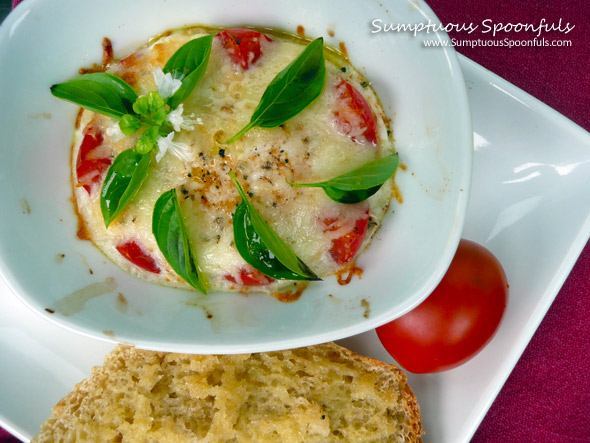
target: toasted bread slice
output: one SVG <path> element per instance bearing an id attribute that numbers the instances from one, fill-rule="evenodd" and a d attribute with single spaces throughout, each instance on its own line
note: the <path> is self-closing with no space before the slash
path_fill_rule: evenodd
<path id="1" fill-rule="evenodd" d="M 106 358 L 103 366 L 94 368 L 91 377 L 81 382 L 54 407 L 52 417 L 44 424 L 33 442 L 113 441 L 144 442 L 324 442 L 335 441 L 366 442 L 418 442 L 423 431 L 418 403 L 407 382 L 405 374 L 398 368 L 354 353 L 333 343 L 283 351 L 241 355 L 192 355 L 147 351 L 119 345 Z"/>

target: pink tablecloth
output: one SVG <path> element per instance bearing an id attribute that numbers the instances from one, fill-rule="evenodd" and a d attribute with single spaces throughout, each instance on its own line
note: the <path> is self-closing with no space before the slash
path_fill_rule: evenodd
<path id="1" fill-rule="evenodd" d="M 588 244 L 544 320 L 474 437 L 473 442 L 590 442 L 590 244 Z M 568 34 L 557 31 L 543 31 L 540 38 L 572 40 L 572 47 L 457 47 L 458 51 L 533 95 L 588 130 L 590 126 L 590 4 L 587 0 L 550 0 L 528 1 L 476 0 L 472 2 L 454 2 L 447 0 L 429 0 L 429 4 L 443 23 L 480 25 L 471 35 L 466 32 L 450 32 L 451 37 L 462 40 L 490 39 L 489 33 L 482 33 L 486 28 L 482 22 L 492 26 L 499 23 L 552 24 L 558 25 L 560 18 L 562 30 L 568 23 L 575 26 Z M 506 38 L 515 40 L 530 39 L 532 34 L 511 32 L 497 35 L 494 40 Z M 0 442 L 13 441 L 9 435 L 0 429 Z"/>

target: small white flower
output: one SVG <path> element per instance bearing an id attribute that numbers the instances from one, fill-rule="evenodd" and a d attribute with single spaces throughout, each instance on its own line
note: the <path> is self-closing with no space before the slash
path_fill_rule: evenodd
<path id="1" fill-rule="evenodd" d="M 168 151 L 180 159 L 187 162 L 192 159 L 192 151 L 190 147 L 186 144 L 181 142 L 174 142 L 173 139 L 175 132 L 171 132 L 165 137 L 159 136 L 157 139 L 158 148 L 158 152 L 156 155 L 156 161 L 159 162 Z"/>
<path id="2" fill-rule="evenodd" d="M 195 124 L 202 124 L 202 119 L 200 118 L 193 119 L 194 115 L 193 113 L 188 116 L 182 116 L 184 110 L 182 102 L 177 108 L 173 110 L 166 116 L 166 120 L 172 124 L 174 131 L 179 132 L 183 129 L 188 130 L 193 130 Z"/>
<path id="3" fill-rule="evenodd" d="M 169 73 L 164 74 L 161 68 L 156 68 L 153 72 L 153 77 L 158 88 L 158 92 L 163 99 L 167 98 L 171 96 L 179 89 L 182 84 L 181 80 L 173 78 L 171 74 Z"/>
<path id="4" fill-rule="evenodd" d="M 114 121 L 114 123 L 110 124 L 105 131 L 107 135 L 113 142 L 117 142 L 121 140 L 126 137 L 124 133 L 120 130 L 119 122 L 118 121 Z"/>

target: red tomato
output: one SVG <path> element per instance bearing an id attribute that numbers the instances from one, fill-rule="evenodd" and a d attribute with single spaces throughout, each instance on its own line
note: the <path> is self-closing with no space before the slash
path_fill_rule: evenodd
<path id="1" fill-rule="evenodd" d="M 263 286 L 271 283 L 275 280 L 250 267 L 241 269 L 239 276 L 239 279 L 230 274 L 225 275 L 225 279 L 233 283 L 244 286 Z"/>
<path id="2" fill-rule="evenodd" d="M 365 140 L 373 145 L 377 145 L 377 140 L 374 116 L 366 100 L 360 92 L 347 82 L 341 79 L 336 85 L 338 99 L 337 102 L 337 108 L 334 114 L 336 127 L 341 134 L 351 137 L 356 142 L 361 143 Z"/>
<path id="3" fill-rule="evenodd" d="M 457 367 L 473 357 L 491 340 L 499 325 L 506 307 L 508 298 L 508 285 L 504 271 L 498 260 L 484 247 L 467 240 L 461 240 L 455 256 L 447 272 L 440 283 L 430 296 L 418 307 L 401 317 L 377 329 L 377 333 L 383 345 L 396 361 L 407 370 L 414 373 L 426 373 L 439 372 Z"/>
<path id="4" fill-rule="evenodd" d="M 99 183 L 102 179 L 104 174 L 111 164 L 113 160 L 109 157 L 103 157 L 99 155 L 97 150 L 101 145 L 103 141 L 103 135 L 98 131 L 96 127 L 88 125 L 84 130 L 84 137 L 78 155 L 76 166 L 76 173 L 78 182 L 78 186 L 83 186 L 90 195 L 94 183 Z"/>
<path id="5" fill-rule="evenodd" d="M 233 62 L 246 70 L 262 56 L 261 46 L 261 42 L 264 38 L 267 42 L 273 41 L 267 36 L 259 32 L 247 29 L 229 29 L 219 33 L 215 36 L 220 39 L 222 45 Z"/>
<path id="6" fill-rule="evenodd" d="M 369 210 L 367 209 L 364 215 L 355 222 L 353 229 L 340 237 L 332 240 L 332 243 L 330 251 L 331 256 L 337 263 L 342 264 L 349 262 L 356 255 L 362 244 L 367 231 L 369 219 Z M 322 220 L 327 227 L 323 232 L 340 230 L 339 219 L 330 218 Z"/>
<path id="7" fill-rule="evenodd" d="M 132 240 L 116 246 L 116 248 L 125 258 L 144 270 L 157 274 L 160 273 L 160 268 L 156 264 L 154 259 L 147 252 L 146 253 L 136 241 Z"/>

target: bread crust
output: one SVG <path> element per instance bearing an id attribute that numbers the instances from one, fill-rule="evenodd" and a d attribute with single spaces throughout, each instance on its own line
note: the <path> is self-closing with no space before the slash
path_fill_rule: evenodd
<path id="1" fill-rule="evenodd" d="M 364 365 L 394 377 L 399 377 L 400 381 L 404 384 L 403 393 L 405 410 L 410 418 L 409 423 L 409 427 L 411 431 L 410 436 L 411 441 L 421 441 L 421 436 L 425 434 L 422 424 L 420 407 L 416 397 L 413 391 L 407 381 L 407 376 L 400 368 L 395 365 L 385 363 L 376 359 L 358 354 L 348 349 L 331 342 L 324 345 L 334 347 L 340 352 L 344 353 L 354 360 L 360 360 Z"/>
<path id="2" fill-rule="evenodd" d="M 333 342 L 304 348 L 256 354 L 228 355 L 191 355 L 147 351 L 120 345 L 107 355 L 103 366 L 93 368 L 92 375 L 80 383 L 54 407 L 52 415 L 42 426 L 39 434 L 31 442 L 136 441 L 142 442 L 179 441 L 289 441 L 345 441 L 374 442 L 383 441 L 418 442 L 423 432 L 418 402 L 407 382 L 407 377 L 399 368 L 355 353 Z"/>

